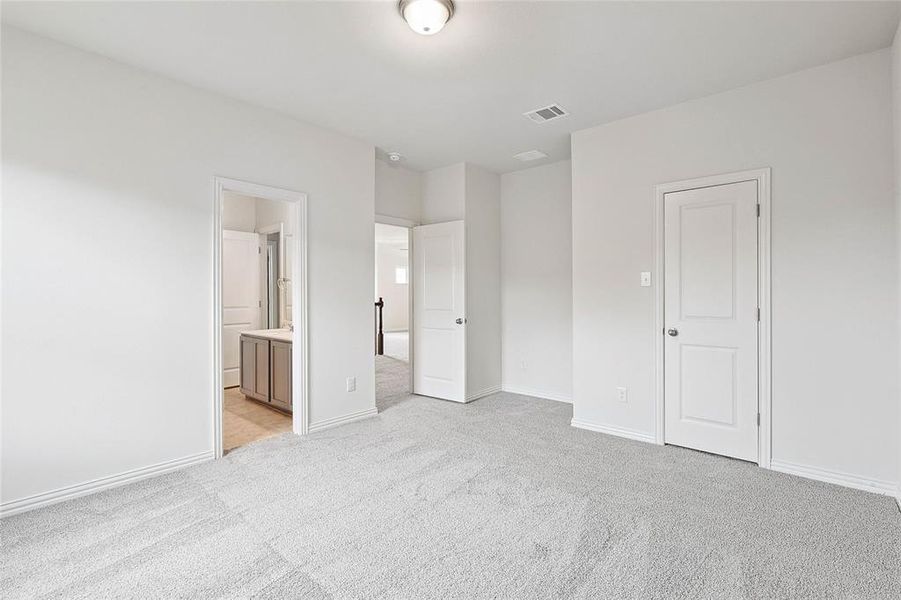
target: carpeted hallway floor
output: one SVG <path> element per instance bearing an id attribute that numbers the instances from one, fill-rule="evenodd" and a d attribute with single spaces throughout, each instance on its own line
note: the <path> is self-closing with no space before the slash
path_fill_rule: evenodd
<path id="1" fill-rule="evenodd" d="M 412 398 L 410 394 L 411 389 L 410 368 L 409 362 L 402 361 L 392 357 L 375 355 L 375 384 L 376 406 L 378 411 L 382 412 L 399 403 Z"/>
<path id="2" fill-rule="evenodd" d="M 611 598 L 900 598 L 901 590 L 901 516 L 892 499 L 762 470 L 752 465 L 673 447 L 658 447 L 571 428 L 569 405 L 500 393 L 465 406 L 413 396 L 373 418 L 301 438 L 286 433 L 236 450 L 221 460 L 1 521 L 0 595 L 4 598 L 379 598 Z"/>

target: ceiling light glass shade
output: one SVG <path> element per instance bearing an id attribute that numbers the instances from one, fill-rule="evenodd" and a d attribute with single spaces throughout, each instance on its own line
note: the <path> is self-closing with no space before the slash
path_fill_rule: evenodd
<path id="1" fill-rule="evenodd" d="M 404 19 L 414 31 L 422 35 L 432 35 L 440 31 L 451 17 L 454 11 L 454 6 L 452 0 L 400 0 L 399 9 Z"/>

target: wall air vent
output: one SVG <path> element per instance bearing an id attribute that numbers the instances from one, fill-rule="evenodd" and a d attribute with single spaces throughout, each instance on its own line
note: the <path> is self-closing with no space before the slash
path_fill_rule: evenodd
<path id="1" fill-rule="evenodd" d="M 567 116 L 569 113 L 556 103 L 549 106 L 524 113 L 524 116 L 537 123 L 544 123 L 549 121 Z"/>

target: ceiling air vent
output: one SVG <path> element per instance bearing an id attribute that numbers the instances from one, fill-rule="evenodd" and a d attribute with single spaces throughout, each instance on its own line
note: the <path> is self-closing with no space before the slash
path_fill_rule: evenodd
<path id="1" fill-rule="evenodd" d="M 567 116 L 568 112 L 556 103 L 549 106 L 524 113 L 524 116 L 537 123 L 542 123 Z"/>

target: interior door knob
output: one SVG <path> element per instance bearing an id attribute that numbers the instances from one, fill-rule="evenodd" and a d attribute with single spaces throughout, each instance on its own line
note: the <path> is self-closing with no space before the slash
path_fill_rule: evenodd
<path id="1" fill-rule="evenodd" d="M 461 325 L 464 323 L 464 319 L 462 318 L 457 318 L 455 322 L 457 323 L 455 324 Z"/>
<path id="2" fill-rule="evenodd" d="M 672 337 L 674 337 L 678 336 L 678 330 L 674 328 L 670 328 L 669 330 L 668 328 L 667 334 Z"/>

